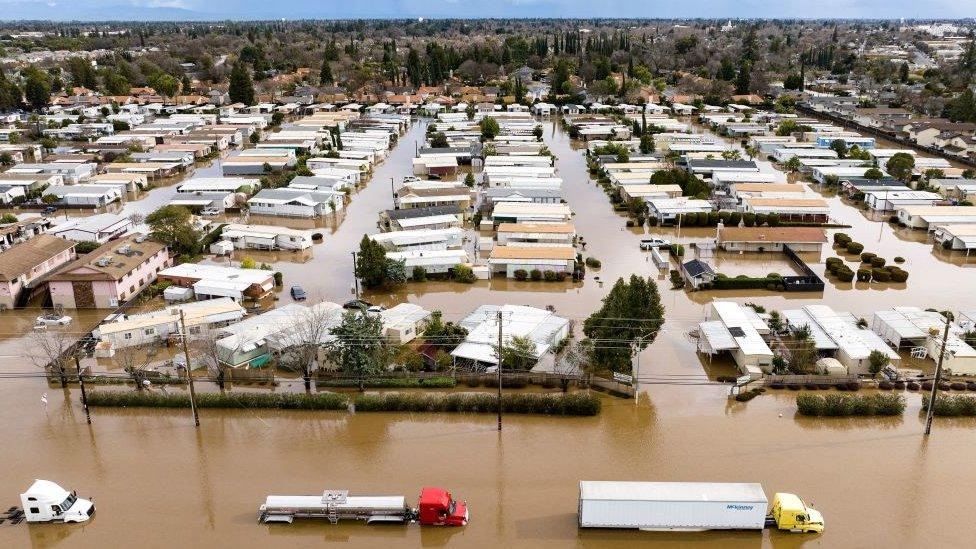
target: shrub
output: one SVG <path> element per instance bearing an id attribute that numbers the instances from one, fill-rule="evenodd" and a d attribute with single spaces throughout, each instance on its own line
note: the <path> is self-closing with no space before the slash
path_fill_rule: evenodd
<path id="1" fill-rule="evenodd" d="M 452 412 L 493 413 L 497 411 L 497 396 L 492 393 L 452 393 L 448 394 L 428 393 L 385 393 L 381 394 L 364 394 L 357 397 L 355 401 L 356 412 L 388 412 L 393 411 L 416 412 Z M 599 398 L 591 393 L 512 393 L 502 395 L 501 404 L 504 413 L 586 416 L 593 416 L 599 413 L 601 406 Z"/>
<path id="2" fill-rule="evenodd" d="M 966 383 L 962 382 L 952 382 L 950 385 L 952 390 L 956 390 L 961 391 L 966 390 Z"/>
<path id="3" fill-rule="evenodd" d="M 455 380 L 450 377 L 430 377 L 426 378 L 373 378 L 362 380 L 362 386 L 369 388 L 452 388 L 456 386 Z M 329 387 L 358 388 L 361 383 L 359 379 L 345 378 L 338 379 L 326 379 L 317 381 L 317 385 L 323 387 Z M 477 386 L 477 380 L 474 385 Z"/>
<path id="4" fill-rule="evenodd" d="M 514 276 L 517 280 L 522 281 L 526 280 L 528 276 L 528 274 L 526 270 L 522 269 L 518 269 L 514 271 Z"/>
<path id="5" fill-rule="evenodd" d="M 860 254 L 860 256 L 862 263 L 870 263 L 873 259 L 877 257 L 877 255 L 873 253 L 869 252 L 864 252 Z"/>
<path id="6" fill-rule="evenodd" d="M 471 267 L 466 265 L 458 265 L 453 270 L 453 279 L 459 282 L 471 284 L 475 282 L 477 279 Z"/>
<path id="7" fill-rule="evenodd" d="M 592 268 L 596 269 L 601 267 L 602 263 L 597 259 L 593 257 L 587 257 L 585 261 L 586 266 Z"/>
<path id="8" fill-rule="evenodd" d="M 850 282 L 854 279 L 855 273 L 845 266 L 845 268 L 836 272 L 835 274 L 840 281 L 845 282 Z"/>
<path id="9" fill-rule="evenodd" d="M 545 270 L 543 273 L 543 279 L 548 282 L 554 282 L 558 280 L 558 276 L 556 272 L 552 270 Z"/>
<path id="10" fill-rule="evenodd" d="M 850 236 L 845 233 L 839 232 L 833 235 L 833 241 L 835 245 L 844 246 L 852 240 Z"/>
<path id="11" fill-rule="evenodd" d="M 860 254 L 864 249 L 864 245 L 860 243 L 851 241 L 847 243 L 845 247 L 848 253 L 855 254 Z"/>
<path id="12" fill-rule="evenodd" d="M 963 416 L 976 416 L 976 397 L 957 395 L 939 395 L 936 399 L 933 411 L 935 415 L 948 417 Z M 928 411 L 929 402 L 929 398 L 922 398 L 922 407 L 923 411 Z"/>
<path id="13" fill-rule="evenodd" d="M 427 273 L 425 268 L 418 265 L 413 268 L 412 273 L 412 277 L 414 281 L 420 282 L 424 282 L 426 279 Z"/>
<path id="14" fill-rule="evenodd" d="M 542 271 L 538 269 L 532 269 L 529 274 L 530 277 L 532 281 L 540 281 L 542 278 Z"/>
<path id="15" fill-rule="evenodd" d="M 741 392 L 735 396 L 735 400 L 739 402 L 746 402 L 758 396 L 764 392 L 764 389 L 757 387 Z"/>
<path id="16" fill-rule="evenodd" d="M 844 265 L 844 263 L 842 259 L 838 257 L 830 257 L 825 260 L 825 265 L 827 271 L 832 273 L 840 267 Z"/>
<path id="17" fill-rule="evenodd" d="M 872 415 L 901 415 L 904 411 L 906 403 L 905 399 L 902 395 L 895 393 L 877 393 L 870 395 L 850 395 L 832 394 L 823 396 L 819 395 L 801 394 L 796 397 L 797 410 L 801 415 L 812 416 L 832 416 L 837 417 L 855 415 L 867 416 Z"/>
<path id="18" fill-rule="evenodd" d="M 906 282 L 909 274 L 908 272 L 897 267 L 892 266 L 887 268 L 892 282 L 902 283 Z"/>
<path id="19" fill-rule="evenodd" d="M 867 268 L 859 268 L 856 273 L 857 280 L 861 282 L 869 282 L 871 279 L 871 269 Z"/>
<path id="20" fill-rule="evenodd" d="M 888 270 L 881 268 L 875 268 L 871 270 L 873 280 L 880 282 L 887 282 L 892 278 Z"/>
<path id="21" fill-rule="evenodd" d="M 913 381 L 911 381 L 906 383 L 906 388 L 911 391 L 915 391 L 919 390 L 920 387 L 918 383 Z"/>
<path id="22" fill-rule="evenodd" d="M 200 408 L 263 408 L 317 410 L 345 410 L 349 403 L 344 395 L 333 393 L 240 393 L 224 392 L 222 393 L 196 393 L 196 406 Z M 181 408 L 190 406 L 189 395 L 185 393 L 168 393 L 141 391 L 124 392 L 120 391 L 93 391 L 87 395 L 89 406 L 122 407 L 148 407 Z"/>
<path id="23" fill-rule="evenodd" d="M 872 267 L 877 268 L 881 268 L 886 264 L 886 260 L 881 257 L 874 257 L 869 260 Z"/>
<path id="24" fill-rule="evenodd" d="M 891 390 L 893 387 L 893 383 L 887 380 L 883 380 L 878 383 L 878 388 L 882 390 Z"/>
<path id="25" fill-rule="evenodd" d="M 896 256 L 894 259 L 894 262 L 897 263 L 904 263 L 905 261 L 905 259 L 904 258 L 900 256 Z"/>

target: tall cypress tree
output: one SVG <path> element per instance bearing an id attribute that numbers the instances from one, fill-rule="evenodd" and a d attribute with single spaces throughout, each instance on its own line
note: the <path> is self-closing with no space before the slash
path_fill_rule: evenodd
<path id="1" fill-rule="evenodd" d="M 232 69 L 229 80 L 229 89 L 228 91 L 231 101 L 237 103 L 243 103 L 247 105 L 251 105 L 255 104 L 255 93 L 252 80 L 249 71 L 244 63 L 238 62 Z"/>

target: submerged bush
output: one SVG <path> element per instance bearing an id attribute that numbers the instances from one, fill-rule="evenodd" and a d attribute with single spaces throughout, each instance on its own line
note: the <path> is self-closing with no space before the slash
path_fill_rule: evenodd
<path id="1" fill-rule="evenodd" d="M 355 401 L 355 407 L 357 412 L 387 412 L 394 411 L 417 412 L 446 412 L 493 413 L 497 411 L 497 396 L 492 393 L 455 393 L 447 394 L 425 393 L 384 393 L 359 395 Z M 512 393 L 502 395 L 502 411 L 506 413 L 584 416 L 598 415 L 601 407 L 600 399 L 591 393 Z"/>
<path id="2" fill-rule="evenodd" d="M 870 395 L 856 395 L 832 394 L 823 396 L 819 395 L 805 394 L 798 395 L 796 399 L 797 410 L 801 415 L 812 416 L 832 416 L 836 417 L 856 415 L 864 416 L 877 415 L 899 415 L 903 413 L 906 404 L 905 399 L 900 393 L 877 393 Z"/>
<path id="3" fill-rule="evenodd" d="M 968 416 L 969 417 L 976 416 L 976 397 L 957 395 L 940 395 L 936 397 L 935 405 L 933 409 L 934 415 L 946 417 Z M 929 400 L 928 395 L 924 395 L 922 399 L 922 410 L 927 412 L 929 405 Z"/>
<path id="4" fill-rule="evenodd" d="M 344 395 L 333 393 L 239 393 L 225 392 L 223 393 L 196 393 L 196 407 L 201 408 L 262 408 L 316 410 L 345 410 L 349 402 Z M 87 398 L 89 406 L 120 407 L 145 407 L 182 408 L 190 406 L 189 393 L 169 393 L 142 391 L 125 392 L 121 391 L 95 391 L 88 394 Z"/>

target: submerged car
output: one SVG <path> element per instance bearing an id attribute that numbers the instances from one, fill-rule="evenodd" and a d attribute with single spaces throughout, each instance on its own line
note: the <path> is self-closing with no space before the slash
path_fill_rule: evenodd
<path id="1" fill-rule="evenodd" d="M 66 315 L 55 313 L 49 313 L 37 317 L 35 322 L 39 325 L 50 326 L 54 326 L 58 325 L 65 326 L 70 324 L 72 320 L 72 317 Z"/>
<path id="2" fill-rule="evenodd" d="M 297 301 L 302 301 L 307 299 L 306 293 L 302 287 L 297 285 L 291 286 L 290 293 L 292 298 Z"/>
<path id="3" fill-rule="evenodd" d="M 640 250 L 649 250 L 654 248 L 670 246 L 672 244 L 668 240 L 660 238 L 651 238 L 647 239 L 642 239 L 640 243 Z"/>

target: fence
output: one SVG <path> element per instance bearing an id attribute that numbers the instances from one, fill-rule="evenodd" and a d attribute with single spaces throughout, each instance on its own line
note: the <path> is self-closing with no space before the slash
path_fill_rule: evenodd
<path id="1" fill-rule="evenodd" d="M 762 378 L 766 386 L 775 384 L 784 385 L 839 385 L 858 382 L 858 375 L 852 375 L 832 376 L 822 375 L 770 375 Z"/>
<path id="2" fill-rule="evenodd" d="M 786 256 L 804 275 L 800 276 L 784 276 L 783 280 L 785 291 L 789 292 L 798 291 L 805 291 L 822 292 L 825 288 L 825 283 L 799 256 L 792 248 L 784 244 L 783 248 L 783 252 Z"/>
<path id="3" fill-rule="evenodd" d="M 603 378 L 596 376 L 589 376 L 588 383 L 589 387 L 599 391 L 604 391 L 610 394 L 624 398 L 634 398 L 636 392 L 633 386 L 616 381 Z"/>

